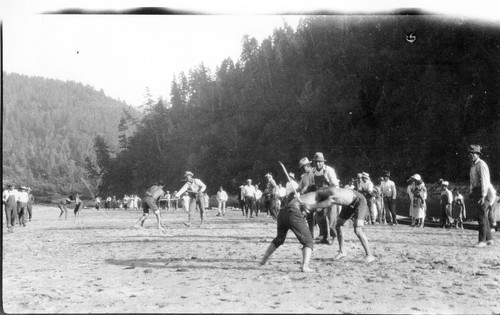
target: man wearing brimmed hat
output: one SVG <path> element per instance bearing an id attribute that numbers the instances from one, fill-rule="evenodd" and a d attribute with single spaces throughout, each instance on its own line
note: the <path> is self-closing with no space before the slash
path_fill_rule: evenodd
<path id="1" fill-rule="evenodd" d="M 143 200 L 143 215 L 139 219 L 134 226 L 136 228 L 143 228 L 145 221 L 149 215 L 149 208 L 153 211 L 156 217 L 158 229 L 163 232 L 165 232 L 165 228 L 161 221 L 161 217 L 160 210 L 158 206 L 159 200 L 164 194 L 163 187 L 164 189 L 164 184 L 162 180 L 160 180 L 156 184 L 152 186 L 146 191 L 145 196 Z"/>
<path id="2" fill-rule="evenodd" d="M 188 218 L 188 223 L 184 225 L 190 226 L 190 215 L 191 211 L 196 211 L 197 206 L 200 212 L 201 221 L 200 226 L 202 226 L 204 222 L 205 218 L 205 209 L 206 207 L 205 202 L 204 193 L 206 189 L 206 185 L 198 178 L 193 178 L 194 174 L 190 171 L 186 171 L 184 175 L 186 182 L 182 187 L 176 194 L 175 197 L 178 198 L 185 192 L 188 192 L 190 199 Z"/>
<path id="3" fill-rule="evenodd" d="M 331 167 L 325 164 L 326 160 L 322 152 L 316 152 L 312 160 L 313 168 L 309 177 L 311 181 L 309 184 L 317 189 L 329 187 L 338 187 L 339 183 L 335 170 Z M 334 228 L 337 217 L 340 211 L 340 207 L 337 205 L 333 205 L 317 213 L 317 222 L 320 232 L 319 234 L 321 237 L 320 243 L 330 245 L 334 242 L 330 239 L 336 237 L 336 232 Z"/>
<path id="4" fill-rule="evenodd" d="M 243 188 L 243 194 L 242 192 L 245 202 L 245 215 L 247 218 L 250 214 L 251 219 L 253 217 L 254 205 L 256 198 L 256 192 L 255 188 L 252 184 L 252 180 L 251 179 L 247 179 L 246 184 Z"/>
<path id="5" fill-rule="evenodd" d="M 448 189 L 449 183 L 448 181 L 442 181 L 441 184 L 440 206 L 441 210 L 441 216 L 440 218 L 441 228 L 450 228 L 454 221 L 452 215 L 452 208 L 453 197 L 452 192 Z"/>
<path id="6" fill-rule="evenodd" d="M 492 207 L 495 201 L 496 193 L 490 181 L 490 174 L 488 166 L 485 161 L 480 158 L 482 154 L 480 145 L 470 145 L 467 149 L 469 159 L 471 163 L 470 174 L 470 187 L 471 191 L 469 197 L 472 202 L 472 206 L 477 210 L 479 229 L 478 242 L 474 247 L 483 247 L 493 244 L 490 222 L 493 216 Z"/>
<path id="7" fill-rule="evenodd" d="M 312 162 L 306 156 L 299 161 L 299 167 L 303 170 L 297 191 L 300 194 L 304 194 L 315 190 L 315 186 L 310 184 L 314 179 Z M 311 211 L 306 214 L 306 220 L 312 237 L 314 237 L 314 226 L 317 224 L 316 219 L 316 212 Z"/>
<path id="8" fill-rule="evenodd" d="M 277 205 L 279 196 L 278 195 L 278 186 L 274 180 L 271 173 L 267 173 L 265 176 L 267 183 L 266 187 L 263 193 L 265 197 L 265 202 L 264 206 L 267 212 L 267 217 L 271 216 L 276 221 L 279 210 Z"/>
<path id="9" fill-rule="evenodd" d="M 390 218 L 390 223 L 393 225 L 398 225 L 396 211 L 396 204 L 397 190 L 394 182 L 390 178 L 391 175 L 389 171 L 383 171 L 383 180 L 381 184 L 381 188 L 383 197 L 383 203 L 385 211 L 383 218 L 382 217 L 384 224 L 388 218 Z"/>
<path id="10" fill-rule="evenodd" d="M 13 184 L 9 183 L 6 190 L 3 191 L 3 198 L 2 198 L 5 211 L 6 219 L 6 225 L 9 233 L 12 233 L 14 224 L 17 217 L 17 197 L 18 191 L 15 189 Z"/>

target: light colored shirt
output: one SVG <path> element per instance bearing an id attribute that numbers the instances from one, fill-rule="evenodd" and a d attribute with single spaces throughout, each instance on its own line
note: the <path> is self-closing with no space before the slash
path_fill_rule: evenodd
<path id="1" fill-rule="evenodd" d="M 389 197 L 393 199 L 396 199 L 397 193 L 396 187 L 394 182 L 390 180 L 386 180 L 388 181 L 382 181 L 381 186 L 382 193 L 384 197 Z"/>
<path id="2" fill-rule="evenodd" d="M 363 193 L 369 193 L 371 194 L 373 190 L 374 185 L 373 184 L 370 180 L 369 178 L 366 182 L 362 180 L 360 182 L 359 187 L 359 191 Z"/>
<path id="3" fill-rule="evenodd" d="M 11 189 L 13 190 L 6 189 L 8 190 L 4 190 L 2 200 L 3 198 L 3 202 L 6 203 L 10 196 L 13 196 L 15 201 L 17 201 L 17 197 L 18 191 L 15 189 Z"/>
<path id="4" fill-rule="evenodd" d="M 315 167 L 312 170 L 312 176 L 308 176 L 309 179 L 312 179 L 313 183 L 311 184 L 314 184 L 314 176 L 319 176 L 323 175 L 326 179 L 328 182 L 330 186 L 338 187 L 339 185 L 339 181 L 335 171 L 332 167 L 325 165 L 319 170 Z"/>
<path id="5" fill-rule="evenodd" d="M 449 189 L 445 189 L 445 190 L 441 192 L 440 204 L 442 205 L 445 204 L 451 204 L 453 201 L 453 197 L 452 193 Z M 446 198 L 443 198 L 443 196 L 446 196 Z M 446 202 L 443 202 L 444 201 Z"/>
<path id="6" fill-rule="evenodd" d="M 477 188 L 481 188 L 481 195 L 484 197 L 493 195 L 493 197 L 495 196 L 494 191 L 495 191 L 490 181 L 490 174 L 489 169 L 486 163 L 482 159 L 478 158 L 471 167 L 470 172 L 470 189 Z"/>
<path id="7" fill-rule="evenodd" d="M 18 202 L 27 203 L 29 199 L 29 197 L 28 192 L 24 191 L 22 191 L 17 194 L 17 198 L 16 198 Z"/>
<path id="8" fill-rule="evenodd" d="M 192 182 L 188 181 L 184 184 L 180 190 L 176 193 L 176 199 L 180 196 L 185 192 L 197 193 L 201 192 L 202 193 L 206 190 L 206 186 L 200 179 L 194 178 Z"/>
<path id="9" fill-rule="evenodd" d="M 243 197 L 253 197 L 255 198 L 256 191 L 254 186 L 252 185 L 245 185 L 242 190 L 244 191 L 242 193 Z"/>
<path id="10" fill-rule="evenodd" d="M 299 185 L 295 180 L 294 180 L 287 182 L 286 187 L 286 196 L 287 196 L 295 192 L 296 191 L 298 191 Z"/>
<path id="11" fill-rule="evenodd" d="M 259 200 L 262 196 L 262 191 L 260 189 L 256 189 L 256 200 Z"/>
<path id="12" fill-rule="evenodd" d="M 278 186 L 274 180 L 273 178 L 269 178 L 265 192 L 273 195 L 277 193 L 278 187 Z"/>
<path id="13" fill-rule="evenodd" d="M 223 202 L 227 201 L 228 197 L 227 193 L 223 190 L 222 191 L 218 191 L 217 194 L 217 201 Z"/>

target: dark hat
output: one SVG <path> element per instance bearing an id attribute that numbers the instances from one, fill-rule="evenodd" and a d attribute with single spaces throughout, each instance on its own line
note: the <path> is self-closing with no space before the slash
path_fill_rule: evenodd
<path id="1" fill-rule="evenodd" d="M 312 160 L 315 161 L 325 162 L 326 161 L 323 155 L 324 154 L 320 152 L 316 152 Z"/>
<path id="2" fill-rule="evenodd" d="M 383 176 L 386 177 L 390 177 L 390 175 L 391 175 L 389 171 L 383 171 Z"/>
<path id="3" fill-rule="evenodd" d="M 481 148 L 482 150 L 481 146 L 477 145 L 469 145 L 468 149 L 467 147 L 467 152 L 470 153 L 474 153 L 482 155 Z"/>
<path id="4" fill-rule="evenodd" d="M 164 186 L 164 182 L 161 180 L 159 180 L 158 183 L 159 186 Z M 113 197 L 115 197 L 114 195 Z"/>

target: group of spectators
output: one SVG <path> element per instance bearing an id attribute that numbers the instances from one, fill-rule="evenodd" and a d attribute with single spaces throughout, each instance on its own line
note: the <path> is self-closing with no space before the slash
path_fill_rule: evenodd
<path id="1" fill-rule="evenodd" d="M 32 208 L 34 201 L 34 197 L 29 187 L 20 186 L 18 191 L 14 185 L 10 183 L 7 187 L 3 192 L 2 200 L 2 204 L 6 217 L 6 223 L 8 232 L 11 233 L 13 232 L 13 227 L 17 225 L 25 227 L 27 221 L 31 221 L 32 217 Z"/>

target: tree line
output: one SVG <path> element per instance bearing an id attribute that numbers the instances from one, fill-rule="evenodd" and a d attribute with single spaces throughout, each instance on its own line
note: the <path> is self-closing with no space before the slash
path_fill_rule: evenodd
<path id="1" fill-rule="evenodd" d="M 245 35 L 242 40 L 241 54 L 238 60 L 224 59 L 214 72 L 202 64 L 175 76 L 171 82 L 170 99 L 147 100 L 143 116 L 132 135 L 120 135 L 121 150 L 113 158 L 108 154 L 107 139 L 95 138 L 94 145 L 98 158 L 95 164 L 88 163 L 87 169 L 100 193 L 117 195 L 139 192 L 161 178 L 172 189 L 180 187 L 183 172 L 189 170 L 206 183 L 211 194 L 221 185 L 233 193 L 248 178 L 262 185 L 264 174 L 271 171 L 278 180 L 285 182 L 286 178 L 277 161 L 281 161 L 292 171 L 299 174 L 298 161 L 303 157 L 312 157 L 316 151 L 323 152 L 343 183 L 363 170 L 377 177 L 384 170 L 390 170 L 397 185 L 406 185 L 406 180 L 414 173 L 421 174 L 425 182 L 435 182 L 439 177 L 455 182 L 467 182 L 469 166 L 464 152 L 468 143 L 482 144 L 494 180 L 499 180 L 500 126 L 499 112 L 500 92 L 500 29 L 496 26 L 475 23 L 461 18 L 429 16 L 308 16 L 301 21 L 296 30 L 285 23 L 259 44 L 255 38 Z M 407 39 L 410 33 L 416 37 L 414 41 Z"/>

